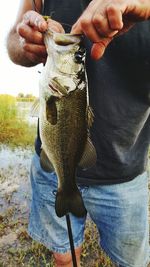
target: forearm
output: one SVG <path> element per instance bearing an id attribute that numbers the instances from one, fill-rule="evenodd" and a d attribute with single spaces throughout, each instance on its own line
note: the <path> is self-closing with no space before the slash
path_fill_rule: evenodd
<path id="1" fill-rule="evenodd" d="M 35 66 L 37 63 L 31 61 L 27 56 L 27 52 L 24 50 L 21 42 L 23 42 L 23 40 L 19 35 L 15 29 L 13 28 L 9 33 L 7 39 L 7 48 L 8 54 L 11 60 L 16 64 L 28 67 Z"/>

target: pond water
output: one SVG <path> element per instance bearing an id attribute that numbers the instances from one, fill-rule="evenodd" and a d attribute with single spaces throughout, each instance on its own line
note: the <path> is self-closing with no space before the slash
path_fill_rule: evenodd
<path id="1" fill-rule="evenodd" d="M 1 145 L 0 148 L 0 213 L 5 211 L 7 208 L 7 206 L 16 205 L 18 205 L 25 208 L 25 210 L 28 206 L 28 202 L 30 198 L 31 192 L 30 194 L 30 189 L 29 174 L 31 161 L 33 153 L 34 152 L 29 149 L 16 148 L 14 149 L 10 148 L 4 145 Z"/>
<path id="2" fill-rule="evenodd" d="M 11 147 L 4 145 L 0 145 L 0 213 L 4 211 L 9 206 L 16 204 L 22 207 L 22 205 L 28 206 L 27 203 L 30 197 L 29 174 L 32 156 L 34 152 L 30 149 L 26 148 L 26 149 L 20 147 L 12 149 Z M 21 120 L 27 121 L 31 126 L 37 123 L 37 117 L 31 117 L 30 112 L 33 102 L 17 102 L 18 116 Z M 9 198 L 9 203 L 8 201 Z"/>

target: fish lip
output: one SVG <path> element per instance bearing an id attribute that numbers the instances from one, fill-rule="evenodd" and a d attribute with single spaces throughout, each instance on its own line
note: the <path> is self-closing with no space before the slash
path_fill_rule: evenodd
<path id="1" fill-rule="evenodd" d="M 50 29 L 49 29 L 45 32 L 52 34 L 50 35 L 54 35 L 54 34 L 63 36 L 64 34 L 64 36 L 77 37 L 84 37 L 84 35 L 83 34 L 79 34 L 67 33 L 56 32 Z"/>
<path id="2" fill-rule="evenodd" d="M 83 34 L 79 34 L 65 33 L 56 32 L 50 29 L 49 29 L 44 33 L 51 36 L 52 36 L 53 40 L 56 43 L 54 44 L 62 45 L 66 46 L 65 45 L 73 44 L 71 45 L 76 44 L 80 44 L 82 43 L 84 39 L 84 35 Z"/>

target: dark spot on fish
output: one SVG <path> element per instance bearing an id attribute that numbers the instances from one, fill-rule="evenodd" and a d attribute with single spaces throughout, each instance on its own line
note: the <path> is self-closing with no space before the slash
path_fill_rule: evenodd
<path id="1" fill-rule="evenodd" d="M 51 96 L 46 102 L 46 115 L 47 121 L 53 125 L 55 125 L 57 122 L 57 111 L 56 102 L 55 102 L 57 98 L 53 96 Z"/>

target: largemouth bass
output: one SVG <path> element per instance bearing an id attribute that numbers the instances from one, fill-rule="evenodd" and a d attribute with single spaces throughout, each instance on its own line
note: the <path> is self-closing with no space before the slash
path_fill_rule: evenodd
<path id="1" fill-rule="evenodd" d="M 40 79 L 40 108 L 39 119 L 40 135 L 42 143 L 42 150 L 40 160 L 42 168 L 46 171 L 50 171 L 54 169 L 58 178 L 58 190 L 56 196 L 55 208 L 57 216 L 61 217 L 69 212 L 78 217 L 82 217 L 87 213 L 80 193 L 76 184 L 76 169 L 78 165 L 86 168 L 90 165 L 94 164 L 96 159 L 96 152 L 88 136 L 88 126 L 91 115 L 87 103 L 87 80 L 85 68 L 85 49 L 83 43 L 82 36 L 52 32 L 49 29 L 45 34 L 45 42 L 48 55 L 47 60 Z"/>

